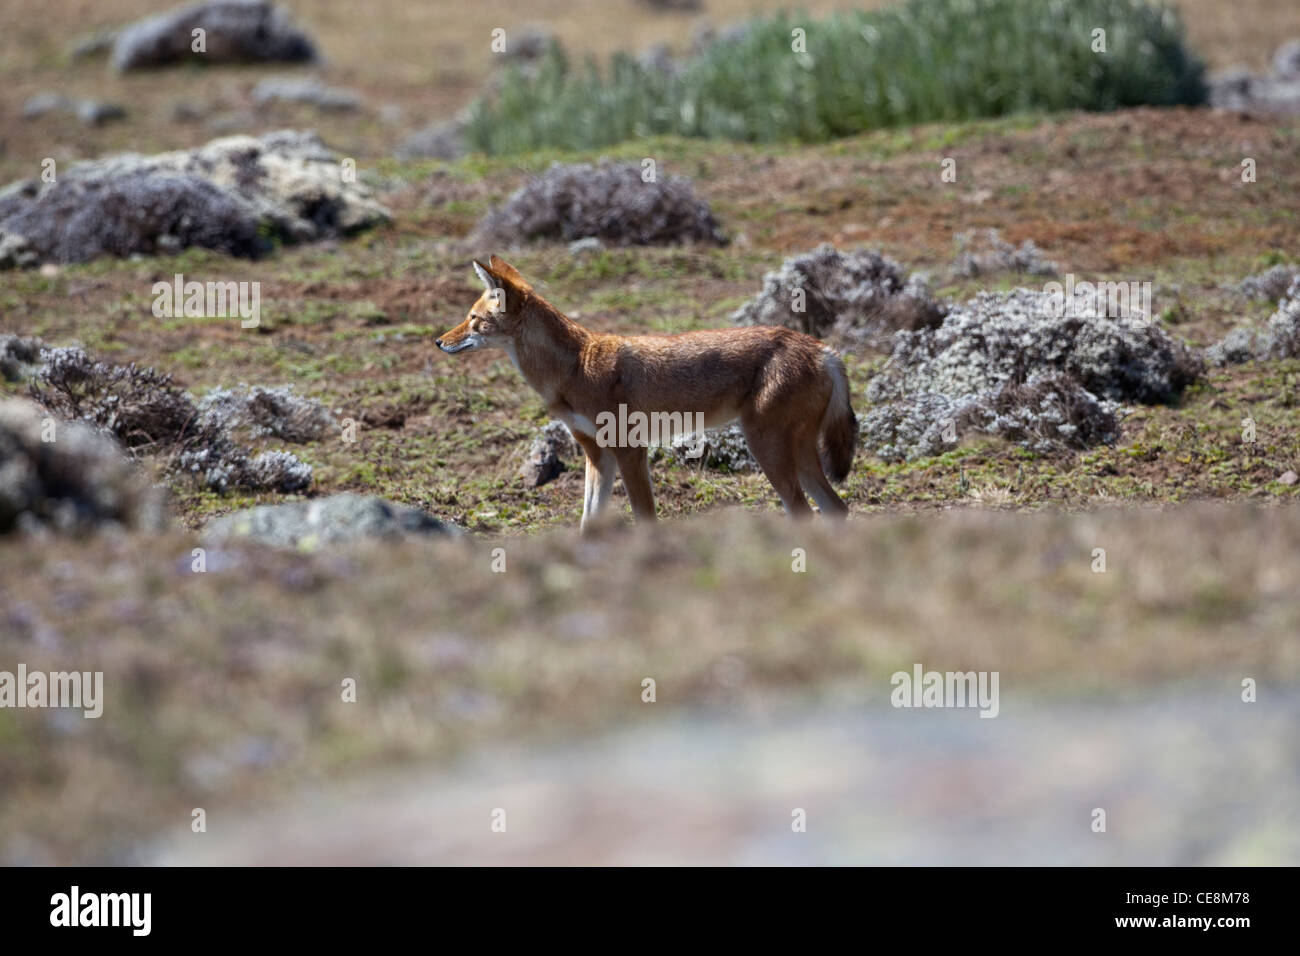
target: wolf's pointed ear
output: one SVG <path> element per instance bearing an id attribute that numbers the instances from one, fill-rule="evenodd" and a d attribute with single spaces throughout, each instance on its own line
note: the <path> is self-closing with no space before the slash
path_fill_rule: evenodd
<path id="1" fill-rule="evenodd" d="M 472 264 L 476 274 L 487 290 L 492 290 L 501 288 L 501 282 L 486 268 L 475 259 Z"/>
<path id="2" fill-rule="evenodd" d="M 522 292 L 529 293 L 533 291 L 531 286 L 518 270 L 497 255 L 491 255 L 489 264 L 494 273 L 513 284 Z"/>

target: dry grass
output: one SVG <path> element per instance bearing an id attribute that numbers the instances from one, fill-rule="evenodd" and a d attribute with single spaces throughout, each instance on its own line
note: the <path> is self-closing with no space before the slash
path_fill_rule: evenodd
<path id="1" fill-rule="evenodd" d="M 641 50 L 661 42 L 684 51 L 699 20 L 696 16 L 659 13 L 631 0 L 538 0 L 524 7 L 516 0 L 488 0 L 468 6 L 446 0 L 378 0 L 363 11 L 335 0 L 296 0 L 289 4 L 298 19 L 320 42 L 328 62 L 324 70 L 330 82 L 356 88 L 374 104 L 394 104 L 405 112 L 404 122 L 383 123 L 372 109 L 356 116 L 321 116 L 309 110 L 282 106 L 249 119 L 260 130 L 306 122 L 318 127 L 327 141 L 355 157 L 385 156 L 410 129 L 450 116 L 466 104 L 499 64 L 489 47 L 492 29 L 545 24 L 575 53 L 605 55 L 621 49 Z M 210 103 L 218 115 L 251 109 L 251 88 L 264 76 L 295 71 L 283 65 L 225 68 L 218 72 L 182 69 L 115 77 L 97 60 L 68 64 L 66 50 L 77 38 L 154 12 L 160 5 L 152 0 L 108 0 L 90 5 L 81 0 L 53 0 L 47 3 L 10 5 L 0 37 L 0 136 L 7 149 L 0 153 L 0 180 L 37 173 L 43 156 L 64 160 L 124 149 L 152 150 L 200 145 L 209 135 L 202 123 L 176 124 L 169 117 L 177 102 Z M 1241 62 L 1263 67 L 1282 39 L 1300 35 L 1300 6 L 1266 0 L 1224 4 L 1216 0 L 1180 0 L 1195 45 L 1215 68 Z M 71 118 L 28 122 L 19 118 L 23 102 L 34 93 L 51 89 L 75 96 L 103 98 L 127 104 L 132 114 L 126 122 L 88 130 Z M 705 16 L 717 25 L 793 5 L 776 0 L 709 0 Z M 818 0 L 792 4 L 816 15 L 846 4 Z M 881 6 L 874 0 L 854 6 Z"/>
<path id="2" fill-rule="evenodd" d="M 1027 693 L 1077 694 L 1196 678 L 1234 688 L 1248 675 L 1270 685 L 1300 677 L 1300 606 L 1295 599 L 1300 509 L 1203 506 L 1076 515 L 955 512 L 936 518 L 879 517 L 853 521 L 839 532 L 732 514 L 586 541 L 569 532 L 508 542 L 505 573 L 492 572 L 492 542 L 365 548 L 309 557 L 242 547 L 208 549 L 206 574 L 190 572 L 192 539 L 138 537 L 0 550 L 0 604 L 11 647 L 30 669 L 104 670 L 106 705 L 97 722 L 50 711 L 0 710 L 0 775 L 8 782 L 0 823 L 5 862 L 101 862 L 130 860 L 138 837 L 187 824 L 192 806 L 247 806 L 292 785 L 333 781 L 380 766 L 453 754 L 488 740 L 538 741 L 630 725 L 700 707 L 740 711 L 794 695 L 815 698 L 832 678 L 883 701 L 890 673 L 918 661 L 942 670 L 998 670 L 1006 701 Z M 659 684 L 655 709 L 640 703 L 641 681 L 649 675 Z M 345 676 L 357 679 L 358 703 L 342 704 L 339 685 Z M 792 549 L 805 549 L 807 571 L 792 572 Z M 1106 573 L 1093 573 L 1095 547 L 1106 549 Z"/>

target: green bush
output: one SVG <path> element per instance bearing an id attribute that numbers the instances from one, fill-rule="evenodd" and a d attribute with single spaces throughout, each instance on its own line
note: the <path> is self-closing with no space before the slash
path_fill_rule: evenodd
<path id="1" fill-rule="evenodd" d="M 1139 0 L 914 0 L 893 9 L 840 12 L 822 20 L 784 12 L 759 21 L 712 45 L 675 72 L 642 64 L 626 54 L 617 54 L 603 72 L 593 60 L 576 69 L 556 46 L 532 74 L 512 69 L 497 92 L 476 102 L 466 134 L 472 148 L 497 155 L 549 147 L 589 150 L 633 138 L 663 134 L 754 141 L 819 141 L 899 124 L 970 119 L 1033 110 L 1105 110 L 1138 105 L 1198 104 L 1205 101 L 1204 66 L 1187 45 L 1181 23 L 1173 10 Z M 806 30 L 806 52 L 793 52 L 793 30 Z M 1105 52 L 1093 52 L 1094 29 L 1105 29 Z"/>

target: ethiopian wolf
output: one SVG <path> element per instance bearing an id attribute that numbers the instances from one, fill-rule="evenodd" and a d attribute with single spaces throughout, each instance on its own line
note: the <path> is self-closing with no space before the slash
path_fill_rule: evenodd
<path id="1" fill-rule="evenodd" d="M 485 289 L 463 322 L 437 339 L 435 344 L 448 355 L 488 348 L 503 348 L 529 385 L 542 396 L 551 415 L 568 426 L 586 454 L 586 479 L 582 526 L 585 531 L 608 505 L 617 467 L 637 520 L 655 520 L 655 508 L 648 464 L 648 441 L 611 441 L 598 422 L 635 415 L 715 426 L 738 420 L 752 453 L 793 517 L 812 514 L 804 493 L 811 495 L 824 515 L 842 517 L 848 509 L 831 485 L 846 478 L 854 458 L 858 431 L 842 359 L 811 336 L 783 327 L 753 327 L 697 331 L 674 335 L 621 336 L 590 331 L 567 317 L 537 294 L 519 272 L 495 255 L 487 265 L 472 264 Z"/>

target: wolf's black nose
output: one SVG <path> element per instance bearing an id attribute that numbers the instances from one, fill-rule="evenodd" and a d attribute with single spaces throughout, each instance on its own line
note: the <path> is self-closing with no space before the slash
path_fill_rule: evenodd
<path id="1" fill-rule="evenodd" d="M 435 340 L 435 344 L 438 348 L 442 346 L 442 341 L 440 338 Z"/>

